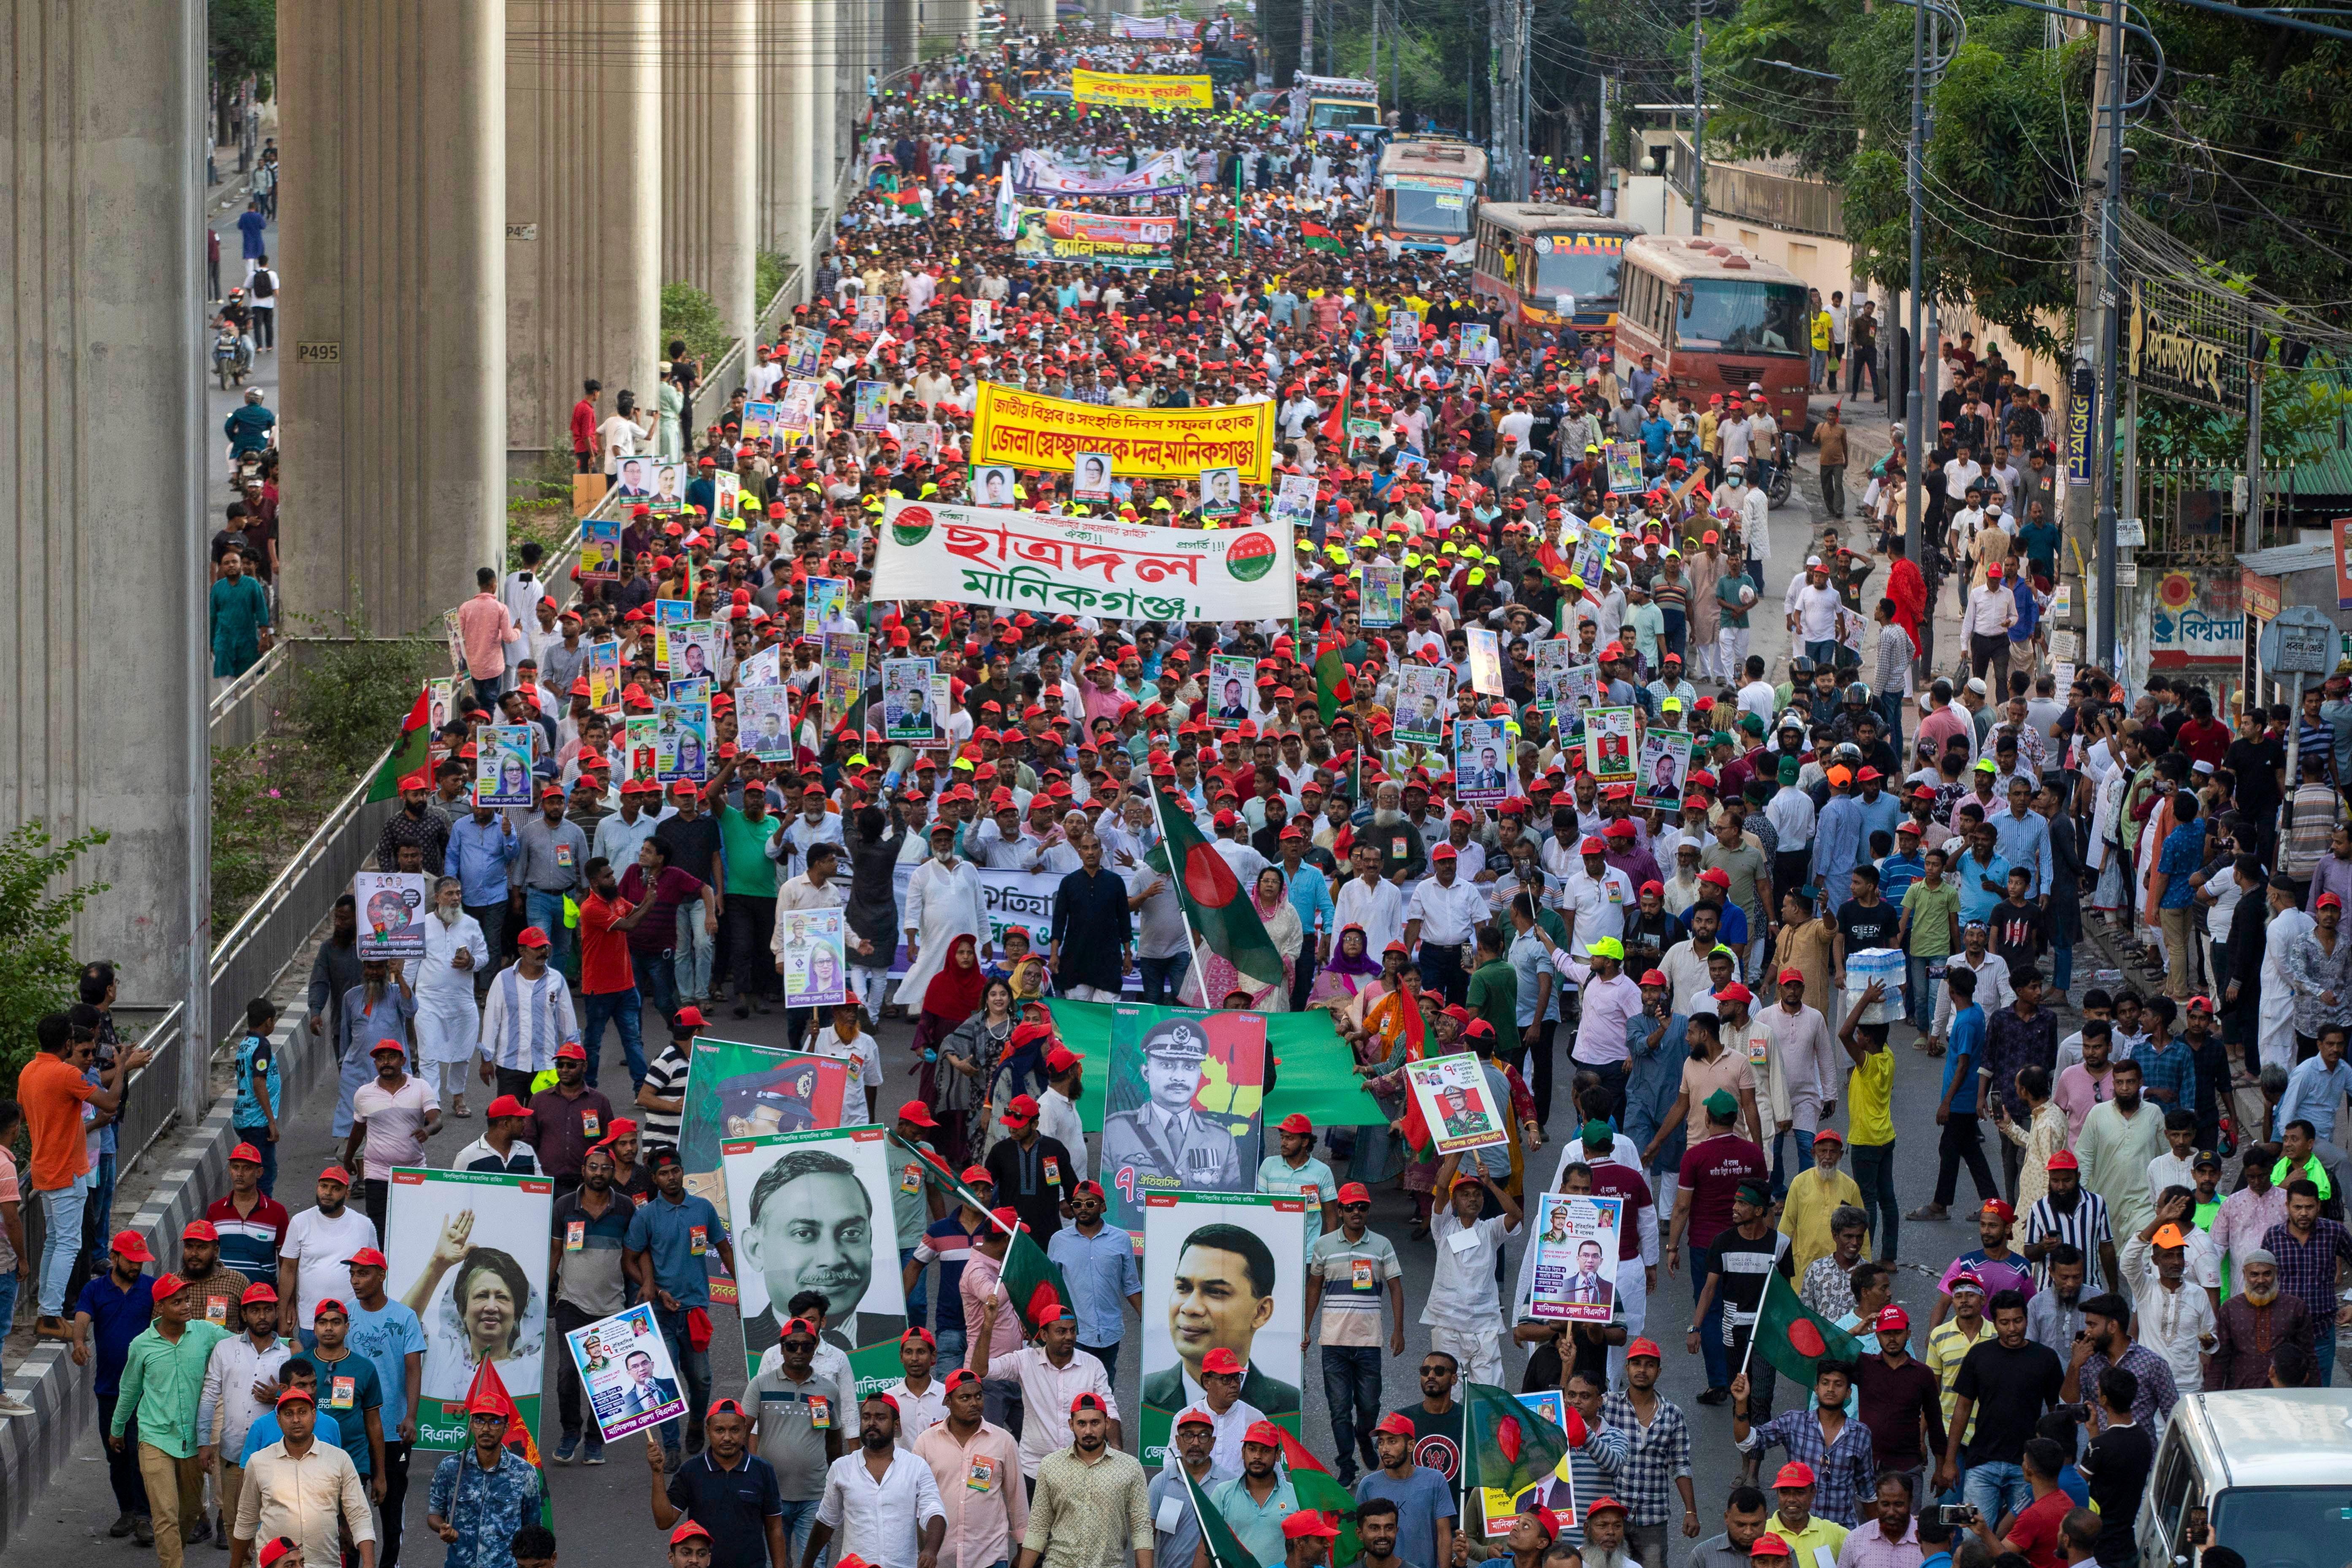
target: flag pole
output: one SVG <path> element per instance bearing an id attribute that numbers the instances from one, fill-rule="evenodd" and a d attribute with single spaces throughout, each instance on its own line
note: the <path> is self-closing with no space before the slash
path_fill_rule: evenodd
<path id="1" fill-rule="evenodd" d="M 1160 832 L 1162 858 L 1170 864 L 1166 874 L 1172 879 L 1181 879 L 1182 870 L 1175 865 L 1164 820 L 1160 788 L 1155 780 L 1149 780 L 1148 786 L 1152 803 L 1155 828 Z M 1202 1010 L 1211 1010 L 1212 1006 L 1207 992 L 1205 971 L 1201 963 L 1193 923 L 1188 912 L 1184 921 L 1184 928 L 1187 935 L 1189 973 L 1199 981 Z M 1180 984 L 1178 994 L 1181 1001 L 1181 988 Z"/>

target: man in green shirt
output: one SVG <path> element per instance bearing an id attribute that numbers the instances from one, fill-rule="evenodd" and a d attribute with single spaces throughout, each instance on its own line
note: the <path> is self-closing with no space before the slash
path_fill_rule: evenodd
<path id="1" fill-rule="evenodd" d="M 270 623 L 268 595 L 257 580 L 245 574 L 246 559 L 241 551 L 233 547 L 225 552 L 220 562 L 222 574 L 214 581 L 209 591 L 209 643 L 213 656 L 212 677 L 226 681 L 242 674 L 260 658 Z"/>
<path id="2" fill-rule="evenodd" d="M 1480 926 L 1475 941 L 1476 964 L 1468 980 L 1466 998 L 1469 1010 L 1493 1025 L 1500 1040 L 1518 1039 L 1516 973 L 1505 956 L 1506 941 L 1496 923 Z"/>
<path id="3" fill-rule="evenodd" d="M 229 1331 L 203 1320 L 194 1288 L 174 1274 L 164 1274 L 152 1286 L 155 1319 L 130 1342 L 108 1439 L 110 1448 L 119 1454 L 126 1447 L 126 1429 L 134 1418 L 139 1424 L 138 1460 L 150 1504 L 159 1568 L 181 1568 L 185 1530 L 206 1521 L 203 1501 L 204 1471 L 197 1457 L 196 1418 L 209 1355 L 215 1345 L 231 1336 Z"/>
<path id="4" fill-rule="evenodd" d="M 1905 890 L 1897 943 L 1906 952 L 1909 1023 L 1923 1028 L 1936 1012 L 1929 973 L 1932 961 L 1948 960 L 1959 945 L 1959 890 L 1948 876 L 1948 857 L 1942 848 L 1926 851 L 1923 875 Z"/>
<path id="5" fill-rule="evenodd" d="M 728 778 L 745 759 L 740 752 L 726 760 L 709 792 L 720 834 L 724 877 L 721 936 L 736 987 L 735 1016 L 747 1017 L 755 1010 L 764 1015 L 777 984 L 776 972 L 768 956 L 773 934 L 778 882 L 777 864 L 771 852 L 782 824 L 771 811 L 766 784 L 755 776 L 743 781 L 740 806 L 725 804 Z"/>

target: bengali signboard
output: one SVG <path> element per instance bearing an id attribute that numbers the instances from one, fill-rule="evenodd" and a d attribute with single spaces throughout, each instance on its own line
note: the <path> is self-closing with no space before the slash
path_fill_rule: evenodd
<path id="1" fill-rule="evenodd" d="M 1024 209 L 1013 250 L 1017 258 L 1038 263 L 1076 261 L 1132 269 L 1165 269 L 1174 266 L 1173 246 L 1181 230 L 1181 220 L 1174 216 L 1121 216 L 1059 209 Z"/>
<path id="2" fill-rule="evenodd" d="M 1110 170 L 1098 159 L 1085 163 L 1066 162 L 1048 152 L 1026 148 L 1009 163 L 1013 189 L 1022 195 L 1111 195 L 1136 196 L 1186 191 L 1192 184 L 1190 162 L 1173 150 L 1157 152 L 1139 157 L 1133 170 Z"/>
<path id="3" fill-rule="evenodd" d="M 1269 485 L 1275 405 L 1272 402 L 1214 408 L 1143 409 L 1089 405 L 1035 395 L 1010 385 L 983 381 L 978 389 L 970 462 L 976 467 L 998 462 L 1028 468 L 1073 471 L 1078 451 L 1109 453 L 1118 475 L 1140 479 L 1195 479 L 1206 468 L 1235 467 L 1245 483 Z"/>
<path id="4" fill-rule="evenodd" d="M 1076 102 L 1131 109 L 1213 110 L 1215 106 L 1213 79 L 1207 76 L 1122 75 L 1074 68 L 1071 76 L 1071 96 Z"/>
<path id="5" fill-rule="evenodd" d="M 1284 523 L 1209 531 L 1139 526 L 1001 510 L 968 508 L 895 497 L 889 500 L 877 551 L 876 574 L 906 599 L 945 599 L 1132 619 L 1171 621 L 1287 619 L 1297 615 L 1297 577 L 1286 568 L 1292 553 L 1292 530 Z"/>
<path id="6" fill-rule="evenodd" d="M 2208 291 L 2158 276 L 2135 279 L 2126 327 L 2126 374 L 2145 389 L 2242 417 L 2248 412 L 2248 318 L 2243 307 Z"/>

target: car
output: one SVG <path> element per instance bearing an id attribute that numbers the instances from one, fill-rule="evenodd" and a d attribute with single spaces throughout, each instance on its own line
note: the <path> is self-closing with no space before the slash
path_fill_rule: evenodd
<path id="1" fill-rule="evenodd" d="M 2136 1525 L 2142 1568 L 2168 1568 L 2191 1559 L 2199 1531 L 2206 1542 L 2232 1548 L 2253 1568 L 2340 1568 L 2352 1559 L 2352 1389 L 2332 1387 L 2255 1390 L 2185 1395 L 2178 1402 L 2160 1444 Z"/>
<path id="2" fill-rule="evenodd" d="M 1288 94 L 1276 91 L 1259 91 L 1252 94 L 1247 101 L 1249 110 L 1254 112 L 1262 113 L 1276 112 L 1286 103 Z"/>

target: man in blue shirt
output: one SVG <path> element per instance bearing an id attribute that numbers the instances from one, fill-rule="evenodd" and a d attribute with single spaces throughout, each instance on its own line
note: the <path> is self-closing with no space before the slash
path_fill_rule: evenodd
<path id="1" fill-rule="evenodd" d="M 1107 1373 L 1114 1376 L 1124 1327 L 1124 1307 L 1132 1306 L 1139 1315 L 1141 1281 L 1133 1237 L 1124 1229 L 1104 1224 L 1105 1194 L 1098 1183 L 1079 1183 L 1073 1195 L 1074 1224 L 1055 1232 L 1047 1244 L 1048 1258 L 1062 1269 L 1077 1319 L 1077 1347 L 1102 1361 Z"/>
<path id="2" fill-rule="evenodd" d="M 1955 1195 L 1959 1167 L 1966 1162 L 1980 1204 L 2000 1195 L 1981 1146 L 1981 1133 L 1976 1112 L 1978 1069 L 1983 1057 L 1987 1023 L 1984 1010 L 1974 1002 L 1978 975 L 1962 964 L 1952 963 L 1945 975 L 1954 1001 L 1941 1092 L 1934 1120 L 1940 1128 L 1937 1179 L 1932 1201 L 1905 1215 L 1917 1221 L 1943 1220 Z"/>
<path id="3" fill-rule="evenodd" d="M 2006 898 L 2010 864 L 1998 851 L 1996 828 L 1989 822 L 1978 822 L 1968 831 L 1969 847 L 1958 857 L 1952 870 L 1959 898 L 1959 914 L 1963 926 L 1972 922 L 1990 922 L 1993 908 Z"/>
<path id="4" fill-rule="evenodd" d="M 142 1275 L 142 1266 L 153 1260 L 150 1250 L 138 1232 L 125 1229 L 111 1238 L 108 1273 L 89 1279 L 78 1299 L 68 1329 L 74 1364 L 90 1365 L 93 1331 L 97 1347 L 93 1387 L 100 1409 L 100 1431 L 110 1432 L 131 1342 L 149 1326 L 154 1315 L 151 1280 Z M 106 1447 L 110 1483 L 120 1511 L 108 1533 L 118 1540 L 136 1530 L 141 1546 L 153 1544 L 147 1494 L 140 1469 L 134 1421 L 126 1430 L 121 1452 Z"/>
<path id="5" fill-rule="evenodd" d="M 2297 1119 L 2310 1122 L 2317 1141 L 2333 1142 L 2336 1107 L 2339 1098 L 2352 1091 L 2352 1064 L 2346 1063 L 2346 1029 L 2342 1025 L 2324 1024 L 2319 1031 L 2315 1054 L 2294 1068 L 2289 1075 L 2286 1091 L 2278 1104 L 2275 1124 L 2283 1128 Z"/>
<path id="6" fill-rule="evenodd" d="M 422 1379 L 422 1362 L 428 1343 L 416 1313 L 404 1303 L 389 1298 L 385 1289 L 386 1258 L 379 1249 L 366 1247 L 353 1255 L 348 1265 L 352 1286 L 346 1342 L 376 1369 L 382 1394 L 385 1486 L 383 1522 L 379 1538 L 379 1563 L 397 1564 L 413 1444 L 415 1440 Z"/>
<path id="7" fill-rule="evenodd" d="M 729 1273 L 740 1279 L 735 1256 L 715 1208 L 705 1198 L 686 1194 L 683 1165 L 676 1146 L 665 1145 L 653 1153 L 649 1169 L 656 1193 L 632 1216 L 624 1252 L 625 1265 L 638 1287 L 641 1299 L 652 1301 L 674 1364 L 688 1380 L 689 1433 L 698 1445 L 701 1430 L 698 1415 L 710 1397 L 710 1373 L 707 1338 L 701 1350 L 693 1347 L 688 1331 L 688 1312 L 709 1309 L 708 1255 L 715 1249 Z M 662 1447 L 672 1457 L 681 1452 L 678 1424 L 674 1418 L 661 1426 Z"/>
<path id="8" fill-rule="evenodd" d="M 2197 795 L 2184 789 L 2174 797 L 2176 826 L 2165 838 L 2151 888 L 2158 910 L 2166 959 L 2165 994 L 2178 1001 L 2190 995 L 2195 887 L 2192 879 L 2204 861 L 2205 824 L 2200 820 Z"/>
<path id="9" fill-rule="evenodd" d="M 1920 830 L 1917 824 L 1906 818 L 1895 827 L 1895 851 L 1878 861 L 1881 896 L 1900 908 L 1905 893 L 1913 883 L 1925 878 L 1924 858 L 1920 848 Z"/>
<path id="10" fill-rule="evenodd" d="M 445 871 L 460 879 L 463 910 L 479 923 L 492 954 L 499 953 L 504 917 L 509 899 L 509 869 L 516 858 L 520 842 L 504 811 L 477 806 L 470 815 L 452 824 L 445 851 Z M 475 976 L 478 1001 L 487 988 L 491 975 L 487 971 Z"/>
<path id="11" fill-rule="evenodd" d="M 2027 895 L 2047 909 L 2053 870 L 2047 820 L 2031 807 L 2033 786 L 2021 774 L 2010 778 L 2006 801 L 1989 814 L 1986 820 L 1994 831 L 1997 857 L 2012 868 L 2024 868 L 2029 874 Z"/>
<path id="12" fill-rule="evenodd" d="M 1833 896 L 1844 892 L 1853 866 L 1868 860 L 1867 841 L 1864 835 L 1864 816 L 1852 793 L 1853 773 L 1839 764 L 1827 769 L 1825 778 L 1832 794 L 1818 813 L 1812 847 L 1811 870 L 1823 893 Z"/>

